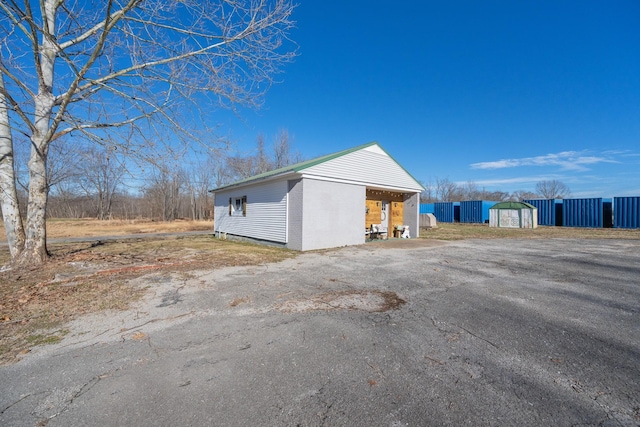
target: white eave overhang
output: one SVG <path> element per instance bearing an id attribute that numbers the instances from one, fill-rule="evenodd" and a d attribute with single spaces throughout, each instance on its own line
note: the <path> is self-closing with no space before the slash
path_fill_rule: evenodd
<path id="1" fill-rule="evenodd" d="M 235 183 L 223 186 L 209 191 L 214 194 L 219 192 L 231 190 L 253 185 L 266 182 L 278 180 L 285 178 L 289 179 L 293 178 L 300 177 L 300 174 L 294 171 L 291 170 L 268 176 Z"/>
<path id="2" fill-rule="evenodd" d="M 409 193 L 420 193 L 424 190 L 421 188 L 413 188 L 392 186 L 383 184 L 364 181 L 348 180 L 342 179 L 338 179 L 334 177 L 328 177 L 319 175 L 311 174 L 305 174 L 303 173 L 299 176 L 304 179 L 311 179 L 323 181 L 327 181 L 347 184 L 360 185 L 370 188 L 387 191 Z"/>

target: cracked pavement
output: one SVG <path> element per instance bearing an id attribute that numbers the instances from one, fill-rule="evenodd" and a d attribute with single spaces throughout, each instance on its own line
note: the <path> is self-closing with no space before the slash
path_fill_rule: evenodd
<path id="1" fill-rule="evenodd" d="M 341 425 L 364 426 L 449 425 L 582 425 L 635 426 L 640 424 L 640 241 L 554 239 L 550 240 L 473 240 L 454 242 L 415 241 L 403 243 L 384 242 L 306 254 L 275 264 L 194 272 L 188 277 L 156 273 L 135 279 L 150 292 L 134 309 L 82 318 L 69 326 L 71 333 L 58 345 L 38 348 L 15 365 L 0 367 L 0 426 L 153 426 Z M 383 297 L 396 294 L 394 304 L 386 305 Z"/>

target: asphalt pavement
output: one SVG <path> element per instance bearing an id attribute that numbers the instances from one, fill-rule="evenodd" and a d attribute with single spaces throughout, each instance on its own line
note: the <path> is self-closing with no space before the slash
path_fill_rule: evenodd
<path id="1" fill-rule="evenodd" d="M 17 364 L 0 367 L 0 426 L 425 426 L 436 425 L 573 426 L 577 425 L 632 426 L 640 425 L 640 241 L 551 239 L 547 240 L 474 240 L 446 243 L 429 241 L 385 242 L 305 254 L 279 263 L 176 274 L 156 273 L 138 279 L 136 285 L 150 288 L 150 296 L 127 313 L 106 313 L 71 324 L 69 335 L 58 345 L 36 349 Z"/>

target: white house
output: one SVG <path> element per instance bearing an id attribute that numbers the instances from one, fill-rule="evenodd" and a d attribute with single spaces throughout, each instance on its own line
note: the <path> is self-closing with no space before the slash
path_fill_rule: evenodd
<path id="1" fill-rule="evenodd" d="M 367 237 L 366 231 L 374 223 L 388 228 L 391 237 L 396 226 L 409 226 L 410 237 L 417 237 L 419 225 L 419 194 L 425 189 L 378 144 L 374 142 L 265 173 L 212 190 L 214 194 L 214 229 L 217 234 L 240 237 L 278 244 L 294 250 L 312 250 L 350 245 L 363 244 Z"/>

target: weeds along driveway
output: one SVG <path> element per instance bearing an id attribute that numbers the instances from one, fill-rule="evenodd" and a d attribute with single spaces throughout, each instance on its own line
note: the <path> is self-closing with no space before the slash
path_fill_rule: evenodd
<path id="1" fill-rule="evenodd" d="M 137 279 L 152 292 L 135 310 L 85 318 L 71 325 L 69 335 L 58 345 L 41 349 L 15 365 L 0 367 L 0 426 L 169 425 L 309 425 L 399 426 L 404 425 L 638 425 L 640 421 L 640 319 L 640 244 L 636 240 L 471 240 L 449 243 L 422 241 L 381 243 L 301 255 L 279 263 L 181 275 L 153 274 Z"/>

